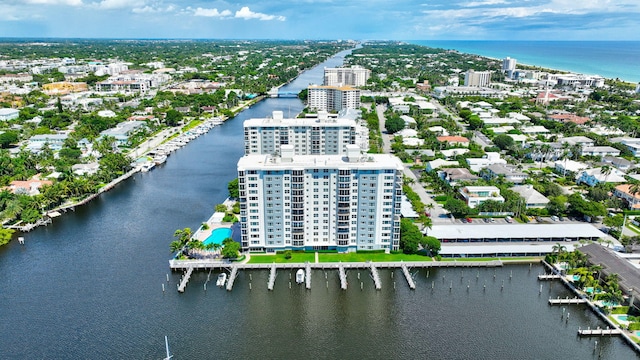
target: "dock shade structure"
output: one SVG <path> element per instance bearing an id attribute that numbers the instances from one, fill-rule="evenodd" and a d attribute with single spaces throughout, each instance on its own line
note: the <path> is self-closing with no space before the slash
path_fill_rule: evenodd
<path id="1" fill-rule="evenodd" d="M 589 224 L 562 224 L 480 224 L 476 225 L 472 224 L 452 225 L 433 225 L 431 229 L 426 229 L 426 235 L 435 237 L 443 243 L 472 243 L 521 242 L 552 242 L 575 241 L 582 239 L 596 241 L 599 239 L 605 239 L 609 236 Z"/>

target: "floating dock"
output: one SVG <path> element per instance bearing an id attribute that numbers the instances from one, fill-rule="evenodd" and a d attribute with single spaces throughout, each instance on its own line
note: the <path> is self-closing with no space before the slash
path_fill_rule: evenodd
<path id="1" fill-rule="evenodd" d="M 193 267 L 189 267 L 186 272 L 183 276 L 179 285 L 178 286 L 178 292 L 184 292 L 188 282 L 190 282 L 189 281 L 194 269 Z"/>
<path id="2" fill-rule="evenodd" d="M 416 286 L 412 276 L 411 275 L 406 264 L 403 264 L 401 267 L 403 273 L 407 281 L 410 288 L 410 289 L 415 290 Z"/>

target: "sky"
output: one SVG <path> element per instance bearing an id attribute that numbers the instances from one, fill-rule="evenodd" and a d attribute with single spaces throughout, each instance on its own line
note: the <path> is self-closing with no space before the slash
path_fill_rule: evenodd
<path id="1" fill-rule="evenodd" d="M 640 0 L 482 0 L 476 1 L 442 0 L 243 0 L 236 2 L 210 0 L 0 0 L 0 37 L 116 38 L 189 38 L 224 39 L 340 39 L 369 40 L 640 40 Z"/>

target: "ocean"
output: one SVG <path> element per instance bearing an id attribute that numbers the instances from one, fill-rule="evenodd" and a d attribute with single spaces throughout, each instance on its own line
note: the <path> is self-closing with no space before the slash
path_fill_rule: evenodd
<path id="1" fill-rule="evenodd" d="M 508 56 L 517 59 L 517 63 L 553 69 L 569 71 L 589 75 L 598 75 L 608 78 L 622 80 L 635 83 L 640 82 L 640 41 L 486 41 L 414 40 L 409 43 L 444 49 L 454 49 L 464 53 L 475 54 L 493 58 L 502 59 Z"/>

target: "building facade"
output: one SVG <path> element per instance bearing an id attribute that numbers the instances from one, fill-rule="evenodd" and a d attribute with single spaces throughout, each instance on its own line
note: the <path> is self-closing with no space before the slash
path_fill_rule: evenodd
<path id="1" fill-rule="evenodd" d="M 356 109 L 360 108 L 360 90 L 349 86 L 344 86 L 340 87 L 334 86 L 326 86 L 312 85 L 308 87 L 308 93 L 307 106 L 309 109 L 321 111 L 333 111 L 337 112 L 346 109 Z"/>
<path id="2" fill-rule="evenodd" d="M 358 146 L 348 145 L 348 155 L 296 155 L 293 145 L 281 145 L 281 156 L 261 154 L 246 155 L 238 161 L 238 171 L 241 213 L 242 246 L 243 250 L 272 252 L 285 249 L 304 250 L 335 250 L 343 252 L 361 250 L 395 250 L 399 249 L 402 184 L 402 164 L 398 158 L 388 154 L 362 155 Z"/>
<path id="3" fill-rule="evenodd" d="M 354 86 L 365 86 L 371 74 L 371 71 L 360 66 L 353 66 L 349 68 L 324 68 L 324 81 L 323 85 L 328 86 L 343 86 L 347 85 Z"/>
<path id="4" fill-rule="evenodd" d="M 489 86 L 491 78 L 491 72 L 487 71 L 477 72 L 473 70 L 468 70 L 465 74 L 464 86 L 475 87 L 485 87 Z"/>
<path id="5" fill-rule="evenodd" d="M 285 119 L 282 111 L 274 111 L 272 118 L 251 119 L 244 122 L 245 155 L 256 154 L 280 154 L 280 146 L 285 145 L 293 145 L 295 155 L 305 155 L 322 154 L 331 155 L 346 154 L 347 146 L 356 144 L 356 124 L 355 120 L 343 118 L 330 118 L 326 112 L 320 112 L 317 119 Z"/>

